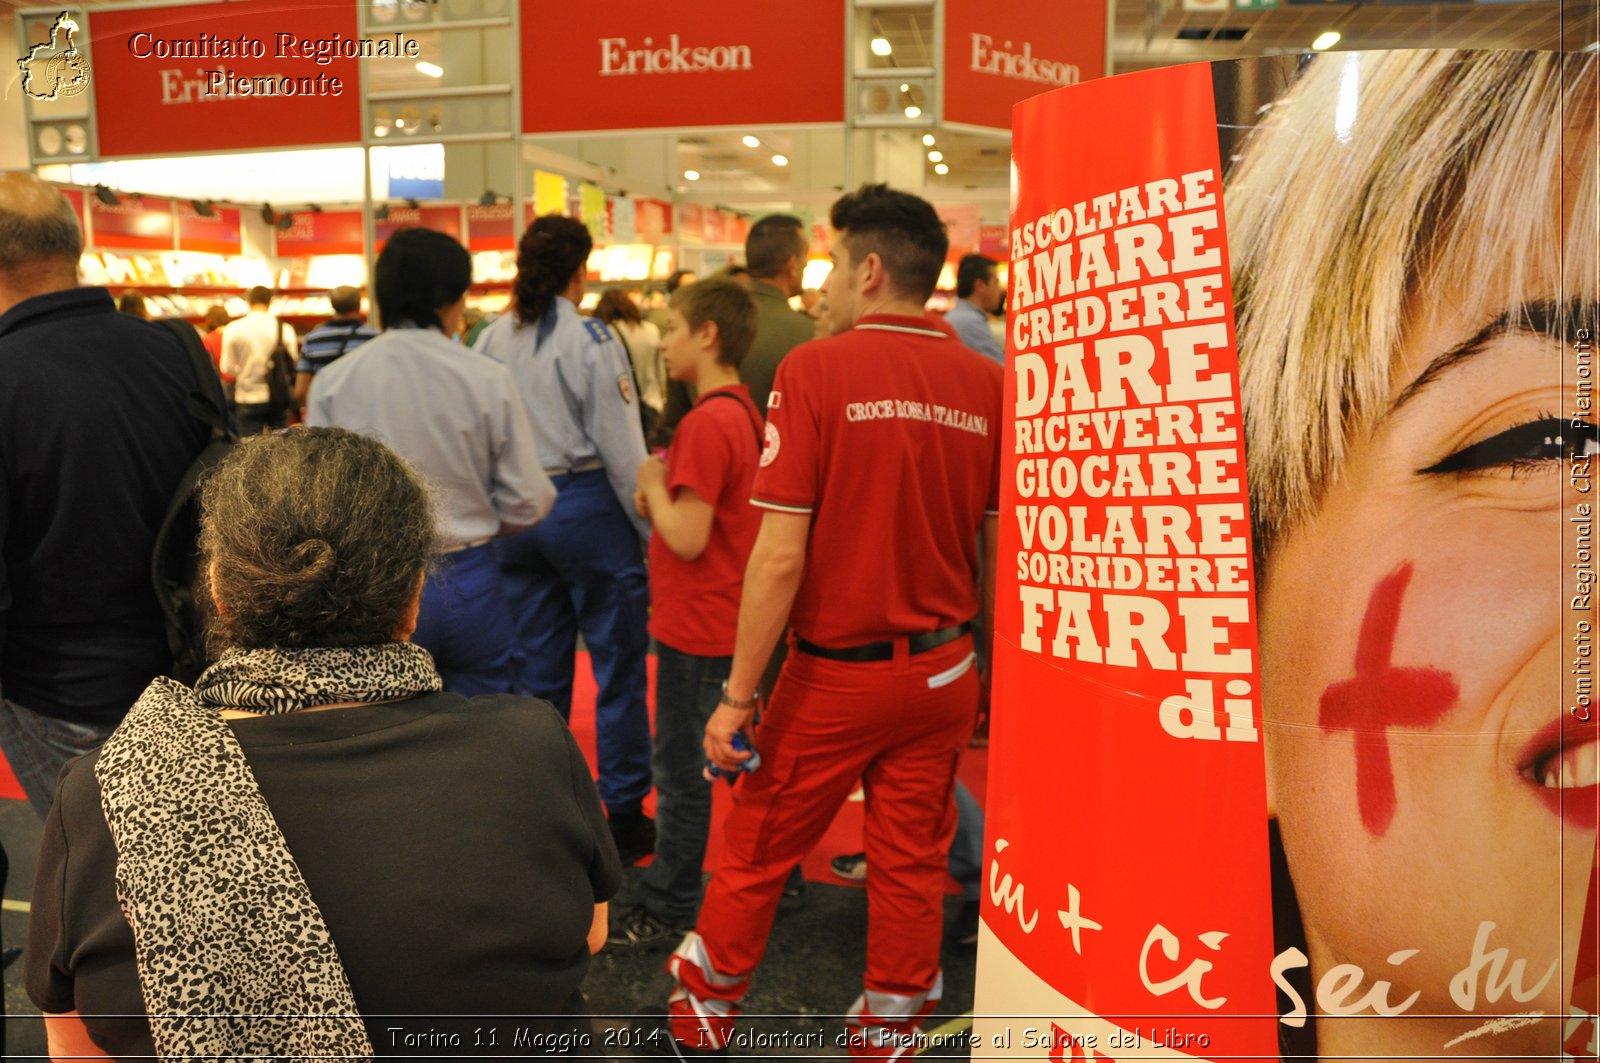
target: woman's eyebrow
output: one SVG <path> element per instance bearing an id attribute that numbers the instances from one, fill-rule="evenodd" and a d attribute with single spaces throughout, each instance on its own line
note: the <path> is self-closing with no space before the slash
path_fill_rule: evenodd
<path id="1" fill-rule="evenodd" d="M 1598 305 L 1594 299 L 1574 298 L 1564 302 L 1549 300 L 1522 303 L 1498 315 L 1467 339 L 1436 356 L 1416 379 L 1395 399 L 1388 412 L 1393 414 L 1443 373 L 1479 353 L 1492 341 L 1502 336 L 1521 334 L 1560 340 L 1569 345 L 1592 339 Z"/>

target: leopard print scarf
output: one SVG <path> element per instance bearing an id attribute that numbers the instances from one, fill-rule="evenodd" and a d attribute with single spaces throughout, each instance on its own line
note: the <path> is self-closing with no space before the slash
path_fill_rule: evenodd
<path id="1" fill-rule="evenodd" d="M 96 771 L 104 810 L 117 850 L 116 892 L 134 936 L 137 968 L 156 1052 L 164 1058 L 368 1059 L 373 1053 L 335 944 L 229 725 L 217 713 L 223 707 L 274 715 L 338 701 L 388 701 L 442 688 L 428 652 L 407 642 L 347 648 L 231 651 L 200 677 L 194 691 L 168 678 L 155 679 L 102 748 Z"/>

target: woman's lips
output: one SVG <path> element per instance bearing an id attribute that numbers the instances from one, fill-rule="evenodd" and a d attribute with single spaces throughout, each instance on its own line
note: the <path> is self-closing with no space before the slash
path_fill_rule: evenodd
<path id="1" fill-rule="evenodd" d="M 1540 799 L 1569 825 L 1583 829 L 1596 829 L 1600 824 L 1600 733 L 1594 721 L 1583 723 L 1563 717 L 1554 721 L 1539 732 L 1524 750 L 1521 773 L 1526 780 L 1536 787 Z"/>

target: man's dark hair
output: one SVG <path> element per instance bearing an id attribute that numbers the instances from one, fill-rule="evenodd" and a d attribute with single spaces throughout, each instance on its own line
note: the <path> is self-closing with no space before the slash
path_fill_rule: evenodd
<path id="1" fill-rule="evenodd" d="M 247 304 L 251 306 L 269 306 L 274 295 L 272 289 L 261 285 L 250 287 L 245 294 Z"/>
<path id="2" fill-rule="evenodd" d="M 879 184 L 868 184 L 834 202 L 829 217 L 853 263 L 859 263 L 867 254 L 877 253 L 887 269 L 890 289 L 902 297 L 925 301 L 934 291 L 949 247 L 945 226 L 930 203 L 920 197 Z"/>
<path id="3" fill-rule="evenodd" d="M 684 277 L 695 276 L 695 271 L 686 269 L 680 269 L 674 271 L 668 278 L 665 284 L 666 291 L 669 296 L 677 291 L 684 283 Z"/>
<path id="4" fill-rule="evenodd" d="M 995 274 L 996 261 L 976 253 L 963 256 L 958 262 L 956 293 L 959 298 L 969 298 L 978 282 L 987 280 Z"/>
<path id="5" fill-rule="evenodd" d="M 425 228 L 406 228 L 391 234 L 376 262 L 374 273 L 377 303 L 386 329 L 406 322 L 423 327 L 443 327 L 438 311 L 454 304 L 470 287 L 472 271 L 470 254 L 458 241 L 445 233 Z"/>
<path id="6" fill-rule="evenodd" d="M 745 243 L 745 252 L 750 276 L 760 279 L 771 279 L 777 276 L 791 259 L 798 255 L 803 256 L 808 246 L 803 224 L 799 218 L 785 214 L 773 214 L 760 219 L 751 227 Z"/>
<path id="7" fill-rule="evenodd" d="M 549 309 L 555 296 L 565 291 L 577 271 L 584 268 L 593 247 L 593 238 L 585 225 L 576 219 L 551 213 L 537 218 L 523 234 L 519 243 L 517 263 L 518 270 L 513 290 L 516 317 L 522 324 L 531 324 L 539 320 Z"/>
<path id="8" fill-rule="evenodd" d="M 329 295 L 331 309 L 336 316 L 346 317 L 359 313 L 361 302 L 361 289 L 353 286 L 340 286 L 333 289 Z"/>
<path id="9" fill-rule="evenodd" d="M 673 294 L 669 305 L 681 313 L 691 330 L 697 329 L 708 321 L 714 322 L 718 328 L 719 364 L 735 367 L 740 366 L 747 355 L 757 332 L 756 310 L 750 294 L 743 285 L 730 280 L 712 278 L 683 288 Z"/>
<path id="10" fill-rule="evenodd" d="M 75 212 L 66 198 L 58 194 L 54 208 L 43 214 L 0 209 L 0 270 L 11 270 L 42 263 L 54 263 L 75 269 L 83 247 L 82 235 Z"/>

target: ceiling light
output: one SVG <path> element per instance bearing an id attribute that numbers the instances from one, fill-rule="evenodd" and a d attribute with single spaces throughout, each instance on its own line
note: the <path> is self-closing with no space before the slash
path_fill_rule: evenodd
<path id="1" fill-rule="evenodd" d="M 930 133 L 925 133 L 922 137 L 922 144 L 927 147 L 932 147 L 936 142 L 935 136 Z"/>
<path id="2" fill-rule="evenodd" d="M 691 181 L 698 181 L 701 176 L 700 172 L 698 170 L 690 169 L 684 171 L 683 175 L 686 180 Z"/>
<path id="3" fill-rule="evenodd" d="M 755 148 L 760 146 L 760 139 L 752 135 L 746 134 L 742 139 L 742 143 L 749 148 Z"/>
<path id="4" fill-rule="evenodd" d="M 95 186 L 94 193 L 98 201 L 107 206 L 114 206 L 120 204 L 120 199 L 116 193 L 103 184 Z"/>
<path id="5" fill-rule="evenodd" d="M 431 62 L 425 61 L 418 61 L 415 65 L 416 70 L 432 78 L 442 78 L 444 71 L 441 67 Z"/>
<path id="6" fill-rule="evenodd" d="M 899 91 L 902 93 L 907 93 L 910 91 L 910 87 L 909 83 L 902 82 L 899 87 Z"/>
<path id="7" fill-rule="evenodd" d="M 1312 42 L 1311 47 L 1314 50 L 1321 51 L 1329 49 L 1339 42 L 1341 38 L 1341 35 L 1338 31 L 1330 30 L 1323 33 Z"/>
<path id="8" fill-rule="evenodd" d="M 892 47 L 888 39 L 880 36 L 872 39 L 870 47 L 873 54 L 882 57 L 886 57 L 892 54 Z"/>
<path id="9" fill-rule="evenodd" d="M 946 164 L 941 162 L 934 167 L 935 173 L 942 176 L 949 173 L 949 166 Z"/>
<path id="10" fill-rule="evenodd" d="M 922 113 L 921 108 L 915 105 L 909 105 L 903 109 L 906 118 L 911 119 L 915 119 L 920 117 Z"/>
<path id="11" fill-rule="evenodd" d="M 789 163 L 788 156 L 781 154 L 774 154 L 771 158 L 772 163 L 776 166 L 781 167 L 786 167 Z"/>
<path id="12" fill-rule="evenodd" d="M 379 124 L 373 130 L 374 136 L 378 138 L 386 137 L 389 131 L 389 127 L 383 124 Z"/>
<path id="13" fill-rule="evenodd" d="M 930 162 L 938 163 L 942 162 L 944 157 L 942 152 L 937 150 L 932 150 L 927 153 L 927 156 Z"/>
<path id="14" fill-rule="evenodd" d="M 404 117 L 397 117 L 394 122 L 395 128 L 404 128 L 406 123 Z"/>

